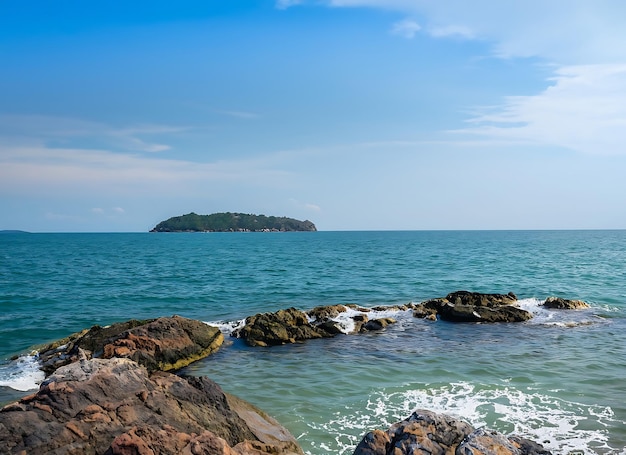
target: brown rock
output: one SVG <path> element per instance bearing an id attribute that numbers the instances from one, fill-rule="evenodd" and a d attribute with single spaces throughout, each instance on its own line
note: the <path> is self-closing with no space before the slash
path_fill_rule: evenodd
<path id="1" fill-rule="evenodd" d="M 398 322 L 392 318 L 380 318 L 378 319 L 373 319 L 368 321 L 362 326 L 360 330 L 361 332 L 370 331 L 376 331 L 381 330 L 389 325 Z"/>
<path id="2" fill-rule="evenodd" d="M 298 342 L 310 339 L 328 337 L 332 337 L 333 335 L 320 328 L 310 324 L 305 313 L 294 308 L 285 309 L 274 313 L 264 313 L 253 316 L 247 318 L 245 326 L 233 332 L 233 336 L 243 338 L 250 346 L 270 346 Z"/>
<path id="3" fill-rule="evenodd" d="M 52 374 L 57 368 L 83 359 L 123 357 L 132 359 L 144 365 L 150 370 L 162 370 L 167 371 L 181 368 L 212 353 L 220 347 L 223 342 L 223 336 L 217 328 L 209 326 L 199 321 L 175 316 L 168 318 L 162 318 L 144 321 L 132 320 L 105 327 L 95 326 L 90 329 L 79 332 L 40 349 L 39 358 L 46 376 Z"/>
<path id="4" fill-rule="evenodd" d="M 414 317 L 425 318 L 432 320 L 440 319 L 455 322 L 522 322 L 532 318 L 532 313 L 514 306 L 517 299 L 514 293 L 504 294 L 486 294 L 464 291 L 457 291 L 449 294 L 444 298 L 431 299 L 420 304 L 415 307 L 413 313 Z"/>
<path id="5" fill-rule="evenodd" d="M 496 308 L 482 306 L 460 305 L 454 305 L 452 306 L 445 306 L 439 313 L 439 317 L 443 320 L 455 322 L 520 322 L 528 320 L 532 318 L 532 313 L 514 306 L 503 306 Z"/>
<path id="6" fill-rule="evenodd" d="M 337 317 L 339 314 L 347 311 L 347 307 L 343 305 L 333 305 L 329 306 L 319 306 L 307 312 L 307 315 L 315 321 L 318 322 L 324 322 Z"/>
<path id="7" fill-rule="evenodd" d="M 82 360 L 60 368 L 42 384 L 38 393 L 26 400 L 0 410 L 0 440 L 5 454 L 27 453 L 31 455 L 48 454 L 142 454 L 157 453 L 162 455 L 188 453 L 240 455 L 246 453 L 302 454 L 291 435 L 270 418 L 241 400 L 228 398 L 217 384 L 207 378 L 184 378 L 160 371 L 150 375 L 146 369 L 128 358 Z M 250 448 L 257 444 L 262 448 L 255 452 L 236 451 L 235 446 L 250 440 Z M 247 422 L 256 423 L 265 429 L 253 431 Z"/>
<path id="8" fill-rule="evenodd" d="M 465 291 L 456 291 L 447 295 L 445 299 L 455 305 L 462 304 L 467 305 L 492 307 L 497 306 L 514 304 L 518 299 L 514 293 L 510 292 L 507 294 L 489 294 Z"/>
<path id="9" fill-rule="evenodd" d="M 548 297 L 545 301 L 543 305 L 545 308 L 556 309 L 581 309 L 590 307 L 586 302 L 579 300 L 571 300 L 558 297 Z"/>
<path id="10" fill-rule="evenodd" d="M 39 348 L 39 360 L 42 365 L 42 370 L 48 375 L 58 368 L 81 359 L 94 356 L 97 357 L 101 355 L 106 341 L 115 337 L 125 331 L 152 321 L 148 320 L 141 321 L 137 320 L 130 320 L 124 322 L 116 323 L 106 327 L 96 326 L 73 334 L 65 338 Z"/>
<path id="11" fill-rule="evenodd" d="M 165 371 L 177 370 L 186 366 L 193 362 L 205 357 L 216 351 L 222 345 L 224 338 L 219 329 L 195 320 L 174 316 L 170 318 L 160 318 L 148 323 L 123 332 L 104 346 L 103 358 L 122 357 L 130 358 L 152 371 L 160 370 Z"/>
<path id="12" fill-rule="evenodd" d="M 417 410 L 407 419 L 393 425 L 385 432 L 387 437 L 375 432 L 367 434 L 356 448 L 354 455 L 446 455 L 454 453 L 454 448 L 468 435 L 473 431 L 473 427 L 466 423 L 446 415 L 440 414 L 425 410 Z"/>
<path id="13" fill-rule="evenodd" d="M 537 443 L 515 436 L 507 437 L 500 433 L 481 428 L 474 431 L 463 440 L 456 449 L 456 453 L 460 454 L 475 455 L 491 454 L 504 455 L 549 455 L 550 452 Z"/>
<path id="14" fill-rule="evenodd" d="M 425 410 L 417 410 L 408 419 L 394 424 L 387 431 L 375 430 L 365 435 L 352 455 L 505 455 L 550 455 L 541 445 L 525 439 L 514 436 L 508 438 L 502 434 L 483 429 L 476 430 L 470 425 L 463 421 L 444 414 L 439 414 Z"/>

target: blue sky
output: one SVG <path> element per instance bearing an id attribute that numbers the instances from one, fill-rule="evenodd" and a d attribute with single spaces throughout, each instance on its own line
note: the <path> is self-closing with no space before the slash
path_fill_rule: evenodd
<path id="1" fill-rule="evenodd" d="M 553 229 L 626 228 L 626 3 L 621 1 L 520 1 L 322 0 L 38 1 L 0 0 L 0 229 L 20 229 L 38 232 L 147 231 L 163 219 L 193 211 L 202 214 L 230 211 L 311 219 L 320 230 L 431 229 Z"/>

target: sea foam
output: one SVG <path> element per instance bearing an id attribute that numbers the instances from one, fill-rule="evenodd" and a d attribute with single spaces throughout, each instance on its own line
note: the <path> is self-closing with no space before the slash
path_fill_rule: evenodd
<path id="1" fill-rule="evenodd" d="M 486 427 L 507 435 L 514 434 L 536 441 L 554 453 L 566 454 L 572 451 L 583 451 L 586 455 L 607 454 L 626 454 L 621 448 L 611 447 L 607 427 L 615 424 L 612 408 L 603 406 L 590 406 L 527 390 L 520 390 L 508 386 L 498 387 L 459 382 L 451 384 L 430 386 L 419 385 L 376 391 L 369 396 L 364 409 L 349 408 L 333 419 L 315 428 L 336 435 L 334 448 L 327 443 L 326 449 L 336 453 L 347 454 L 366 432 L 375 429 L 385 429 L 391 425 L 408 417 L 415 409 L 426 409 L 465 420 L 477 428 Z"/>
<path id="2" fill-rule="evenodd" d="M 240 320 L 230 321 L 203 321 L 204 323 L 213 327 L 219 328 L 221 332 L 225 335 L 229 336 L 232 332 L 244 326 L 245 326 L 245 318 Z"/>
<path id="3" fill-rule="evenodd" d="M 22 391 L 27 391 L 37 389 L 45 376 L 39 365 L 37 355 L 20 356 L 17 360 L 4 364 L 0 364 L 0 386 L 9 387 L 15 390 Z"/>
<path id="4" fill-rule="evenodd" d="M 595 308 L 589 308 L 573 310 L 568 310 L 550 309 L 543 306 L 545 299 L 527 298 L 518 301 L 517 306 L 532 313 L 534 317 L 527 323 L 568 328 L 606 322 L 603 318 L 598 315 Z"/>

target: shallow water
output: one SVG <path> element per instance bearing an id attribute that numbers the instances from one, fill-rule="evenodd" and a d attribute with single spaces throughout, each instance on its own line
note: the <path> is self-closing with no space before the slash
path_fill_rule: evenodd
<path id="1" fill-rule="evenodd" d="M 184 370 L 189 374 L 206 374 L 233 393 L 256 404 L 287 426 L 309 454 L 349 454 L 365 431 L 386 426 L 409 415 L 417 407 L 458 415 L 477 426 L 485 425 L 505 433 L 516 432 L 536 440 L 558 454 L 577 449 L 589 454 L 623 454 L 626 443 L 626 381 L 626 231 L 501 231 L 495 232 L 334 232 L 267 234 L 46 234 L 0 235 L 0 359 L 27 352 L 35 345 L 56 339 L 97 323 L 103 325 L 119 320 L 177 314 L 210 322 L 233 322 L 255 313 L 294 306 L 301 309 L 336 303 L 355 303 L 366 306 L 416 302 L 460 289 L 484 292 L 516 292 L 523 306 L 536 314 L 534 320 L 518 324 L 455 324 L 414 319 L 410 313 L 396 313 L 398 323 L 379 333 L 341 336 L 294 345 L 253 350 L 235 339 L 215 355 Z M 19 365 L 7 361 L 0 365 L 0 402 L 20 394 L 12 389 L 35 386 L 36 374 L 26 361 Z M 591 302 L 589 311 L 543 311 L 539 305 L 549 294 Z"/>

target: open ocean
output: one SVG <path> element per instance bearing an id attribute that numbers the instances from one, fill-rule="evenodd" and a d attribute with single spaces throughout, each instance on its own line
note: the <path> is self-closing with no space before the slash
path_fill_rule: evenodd
<path id="1" fill-rule="evenodd" d="M 350 454 L 365 432 L 405 418 L 418 407 L 459 416 L 473 424 L 534 439 L 558 455 L 581 449 L 586 454 L 626 454 L 626 231 L 419 231 L 411 232 L 361 232 L 125 234 L 0 234 L 0 404 L 17 399 L 41 380 L 34 357 L 28 355 L 34 347 L 96 324 L 177 314 L 219 325 L 226 332 L 248 315 L 291 307 L 307 310 L 319 305 L 354 303 L 366 307 L 424 301 L 457 290 L 517 294 L 521 305 L 536 314 L 529 322 L 509 324 L 457 324 L 414 319 L 409 311 L 392 313 L 399 322 L 382 331 L 270 348 L 250 348 L 232 337 L 218 353 L 185 369 L 183 373 L 210 376 L 226 390 L 252 402 L 284 424 L 298 439 L 304 450 L 311 455 Z M 593 308 L 579 311 L 548 311 L 539 306 L 550 295 L 587 301 Z M 16 354 L 24 355 L 16 361 L 8 360 Z"/>

